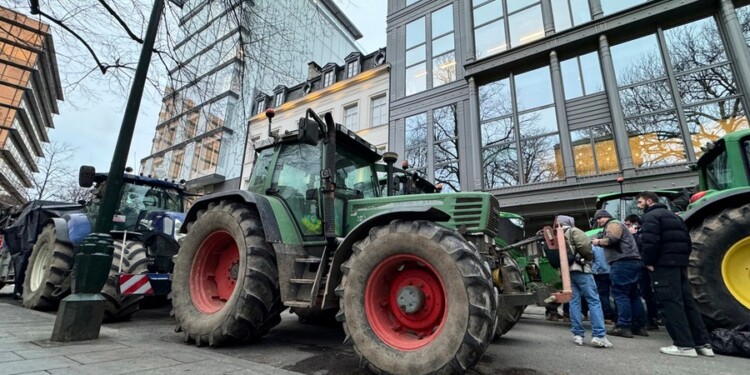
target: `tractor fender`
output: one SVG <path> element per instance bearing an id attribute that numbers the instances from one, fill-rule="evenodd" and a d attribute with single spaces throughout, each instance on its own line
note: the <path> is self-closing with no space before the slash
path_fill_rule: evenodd
<path id="1" fill-rule="evenodd" d="M 61 217 L 53 218 L 49 220 L 55 224 L 57 241 L 71 246 L 75 246 L 83 242 L 86 236 L 90 234 L 92 230 L 90 221 L 88 216 L 82 213 L 73 213 Z"/>
<path id="2" fill-rule="evenodd" d="M 243 190 L 233 190 L 224 192 L 215 193 L 201 198 L 196 201 L 185 216 L 183 224 L 180 229 L 180 233 L 187 233 L 187 224 L 196 220 L 198 211 L 206 209 L 211 202 L 217 202 L 223 200 L 227 200 L 254 206 L 258 210 L 265 233 L 266 241 L 270 243 L 280 243 L 282 240 L 279 226 L 270 203 L 264 196 L 251 192 Z"/>
<path id="3" fill-rule="evenodd" d="M 425 220 L 437 222 L 446 222 L 452 218 L 448 213 L 434 207 L 421 208 L 395 209 L 385 211 L 370 217 L 356 226 L 352 230 L 340 244 L 335 251 L 329 272 L 325 295 L 326 296 L 323 308 L 332 307 L 338 307 L 338 303 L 334 295 L 334 289 L 340 284 L 343 274 L 341 270 L 341 265 L 351 257 L 353 245 L 358 241 L 367 236 L 370 230 L 375 227 L 386 225 L 394 220 Z"/>
<path id="4" fill-rule="evenodd" d="M 744 203 L 750 201 L 750 187 L 748 188 L 732 189 L 732 191 L 724 191 L 707 197 L 700 200 L 692 207 L 681 216 L 689 229 L 701 223 L 706 217 L 717 214 L 727 208 L 738 207 Z"/>

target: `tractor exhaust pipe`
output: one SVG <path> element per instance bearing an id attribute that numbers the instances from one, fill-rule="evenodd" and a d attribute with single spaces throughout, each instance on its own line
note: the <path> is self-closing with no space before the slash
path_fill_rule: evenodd
<path id="1" fill-rule="evenodd" d="M 323 170 L 321 176 L 325 182 L 324 191 L 324 234 L 328 244 L 331 248 L 335 248 L 335 240 L 336 236 L 335 229 L 335 212 L 334 207 L 335 201 L 334 197 L 336 188 L 335 173 L 336 134 L 336 126 L 330 112 L 324 115 L 326 127 L 326 141 L 324 164 Z"/>
<path id="2" fill-rule="evenodd" d="M 393 191 L 394 163 L 398 160 L 398 154 L 394 152 L 387 152 L 383 154 L 383 159 L 387 165 L 387 196 L 392 196 L 394 192 Z"/>

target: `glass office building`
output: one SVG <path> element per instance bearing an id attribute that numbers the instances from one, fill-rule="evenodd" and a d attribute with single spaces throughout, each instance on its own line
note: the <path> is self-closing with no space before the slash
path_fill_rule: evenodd
<path id="1" fill-rule="evenodd" d="M 688 167 L 702 155 L 701 146 L 732 131 L 749 128 L 746 114 L 750 84 L 750 6 L 747 1 L 661 0 L 433 0 L 389 0 L 388 45 L 391 72 L 390 147 L 428 177 L 455 190 L 487 190 L 497 196 L 505 210 L 516 212 L 540 223 L 551 222 L 554 213 L 569 213 L 581 217 L 592 210 L 595 195 L 619 191 L 617 177 L 624 177 L 623 191 L 691 188 L 697 184 L 697 177 Z"/>
<path id="2" fill-rule="evenodd" d="M 258 93 L 271 91 L 279 85 L 291 85 L 307 78 L 309 61 L 339 61 L 358 48 L 354 41 L 362 35 L 331 0 L 238 1 L 207 1 L 193 0 L 186 2 L 179 24 L 181 36 L 174 49 L 178 63 L 170 72 L 170 83 L 165 92 L 150 156 L 141 160 L 141 172 L 155 177 L 186 181 L 191 190 L 202 193 L 238 188 L 246 133 L 246 122 L 252 116 L 253 99 Z"/>

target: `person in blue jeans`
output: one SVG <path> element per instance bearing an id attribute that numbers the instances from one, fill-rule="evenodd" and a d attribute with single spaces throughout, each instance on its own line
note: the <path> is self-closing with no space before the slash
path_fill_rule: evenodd
<path id="1" fill-rule="evenodd" d="M 600 226 L 604 228 L 602 238 L 596 238 L 591 241 L 593 245 L 602 247 L 607 261 L 610 266 L 610 277 L 612 285 L 612 293 L 617 309 L 617 319 L 616 326 L 607 333 L 611 335 L 632 338 L 636 335 L 643 336 L 650 336 L 645 328 L 645 313 L 639 289 L 640 278 L 645 269 L 634 237 L 621 222 L 612 219 L 612 215 L 604 209 L 599 209 L 595 214 L 594 218 Z"/>
<path id="2" fill-rule="evenodd" d="M 583 299 L 588 303 L 590 319 L 592 327 L 592 336 L 591 345 L 600 348 L 609 348 L 613 345 L 607 340 L 603 315 L 594 277 L 591 273 L 591 263 L 593 256 L 590 242 L 584 232 L 574 226 L 574 220 L 571 216 L 559 215 L 556 220 L 559 225 L 564 228 L 566 246 L 569 246 L 574 256 L 569 262 L 571 283 L 573 294 L 570 304 L 570 311 L 571 331 L 574 336 L 573 340 L 575 344 L 580 346 L 584 345 L 585 330 L 582 324 L 582 316 L 581 307 Z"/>
<path id="3" fill-rule="evenodd" d="M 592 265 L 592 270 L 602 308 L 603 315 L 605 320 L 605 324 L 609 323 L 610 324 L 616 320 L 616 314 L 610 305 L 610 294 L 611 288 L 610 271 L 610 267 L 606 260 L 603 249 L 599 246 L 592 246 L 592 250 L 594 257 Z"/>

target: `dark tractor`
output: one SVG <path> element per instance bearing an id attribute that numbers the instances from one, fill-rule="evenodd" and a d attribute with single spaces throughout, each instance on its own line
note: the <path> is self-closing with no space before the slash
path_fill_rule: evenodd
<path id="1" fill-rule="evenodd" d="M 169 273 L 173 270 L 172 258 L 179 248 L 176 240 L 179 235 L 178 230 L 184 219 L 183 206 L 184 190 L 181 184 L 125 173 L 120 202 L 113 220 L 114 254 L 109 276 L 101 293 L 106 298 L 105 319 L 112 321 L 127 319 L 139 309 L 139 303 L 144 294 L 167 294 L 169 290 Z M 37 235 L 30 257 L 23 290 L 23 305 L 28 308 L 46 310 L 56 308 L 60 300 L 70 292 L 70 282 L 75 250 L 90 233 L 97 216 L 107 177 L 107 173 L 95 173 L 93 167 L 82 166 L 78 180 L 82 187 L 92 187 L 90 200 L 79 202 L 78 210 L 58 215 L 50 215 L 45 220 L 37 222 L 34 231 Z M 140 275 L 133 280 L 141 280 L 137 287 L 129 288 L 119 284 L 121 275 Z"/>
<path id="2" fill-rule="evenodd" d="M 363 365 L 378 373 L 409 374 L 440 373 L 463 373 L 475 365 L 498 332 L 498 304 L 506 290 L 497 282 L 511 265 L 505 267 L 494 241 L 499 229 L 499 204 L 490 193 L 435 193 L 435 187 L 412 173 L 392 167 L 398 156 L 389 152 L 382 156 L 387 165 L 377 163 L 381 158 L 374 147 L 326 115 L 324 122 L 310 109 L 306 118 L 300 119 L 298 130 L 255 145 L 257 154 L 248 189 L 216 193 L 197 200 L 188 213 L 182 231 L 187 232 L 175 262 L 172 301 L 178 325 L 189 343 L 214 346 L 257 340 L 281 321 L 280 313 L 289 307 L 300 316 L 336 315 Z M 385 189 L 380 188 L 385 173 Z"/>

